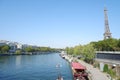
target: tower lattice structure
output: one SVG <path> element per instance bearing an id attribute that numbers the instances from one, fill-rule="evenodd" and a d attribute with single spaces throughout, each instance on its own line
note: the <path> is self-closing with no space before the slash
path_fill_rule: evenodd
<path id="1" fill-rule="evenodd" d="M 108 39 L 112 37 L 111 34 L 109 27 L 108 18 L 107 14 L 107 10 L 108 9 L 104 8 L 104 12 L 105 24 L 105 28 L 104 39 Z"/>

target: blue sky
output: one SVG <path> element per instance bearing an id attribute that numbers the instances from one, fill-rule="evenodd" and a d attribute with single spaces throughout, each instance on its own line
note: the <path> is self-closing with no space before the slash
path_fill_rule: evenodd
<path id="1" fill-rule="evenodd" d="M 19 42 L 24 44 L 28 44 L 42 46 L 47 46 L 59 48 L 63 48 L 67 46 L 74 46 L 80 44 L 86 44 L 92 41 L 96 41 L 101 40 L 103 39 L 104 27 L 104 6 L 106 6 L 108 10 L 108 12 L 109 24 L 112 35 L 115 38 L 120 38 L 120 11 L 120 0 L 0 0 L 0 39 L 2 40 L 6 40 Z"/>

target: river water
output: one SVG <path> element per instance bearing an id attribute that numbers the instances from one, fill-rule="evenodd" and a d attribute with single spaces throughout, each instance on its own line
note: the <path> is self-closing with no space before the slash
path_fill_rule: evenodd
<path id="1" fill-rule="evenodd" d="M 73 78 L 71 68 L 69 63 L 65 60 L 60 57 L 58 53 L 51 53 L 49 54 L 32 55 L 23 55 L 7 56 L 0 56 L 0 80 L 56 80 L 56 77 L 57 79 L 59 73 L 63 76 L 64 80 L 73 80 Z M 55 67 L 57 66 L 55 65 L 60 64 L 60 68 Z"/>

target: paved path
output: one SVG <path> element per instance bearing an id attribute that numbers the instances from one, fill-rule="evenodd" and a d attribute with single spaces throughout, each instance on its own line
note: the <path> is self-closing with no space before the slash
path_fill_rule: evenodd
<path id="1" fill-rule="evenodd" d="M 95 68 L 91 65 L 86 63 L 83 61 L 79 60 L 79 61 L 82 65 L 86 66 L 87 70 L 91 73 L 92 77 L 92 80 L 110 80 L 105 73 L 101 72 L 99 69 Z"/>

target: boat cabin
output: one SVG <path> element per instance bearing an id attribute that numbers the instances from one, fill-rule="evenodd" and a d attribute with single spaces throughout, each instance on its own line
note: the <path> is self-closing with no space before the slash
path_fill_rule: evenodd
<path id="1" fill-rule="evenodd" d="M 73 72 L 74 80 L 88 80 L 88 74 L 86 72 L 86 67 L 81 64 L 77 62 L 72 62 L 72 64 L 71 64 Z"/>

